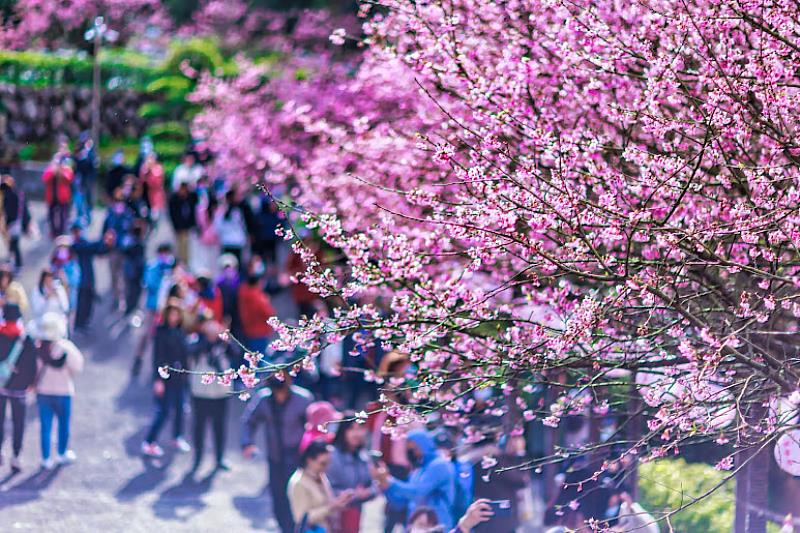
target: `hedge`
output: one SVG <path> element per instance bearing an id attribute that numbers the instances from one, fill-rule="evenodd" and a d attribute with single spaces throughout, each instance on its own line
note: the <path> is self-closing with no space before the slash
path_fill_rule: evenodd
<path id="1" fill-rule="evenodd" d="M 91 58 L 75 54 L 71 55 L 61 55 L 37 52 L 0 50 L 0 82 L 18 85 L 31 85 L 41 87 L 66 85 L 91 86 L 93 78 L 93 63 Z M 106 88 L 128 88 L 143 90 L 149 82 L 158 76 L 160 70 L 154 66 L 149 66 L 137 61 L 132 61 L 124 55 L 102 54 L 100 62 L 101 76 Z"/>

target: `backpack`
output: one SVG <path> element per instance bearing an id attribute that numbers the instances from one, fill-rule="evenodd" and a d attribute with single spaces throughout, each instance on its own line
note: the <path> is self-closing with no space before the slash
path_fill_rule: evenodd
<path id="1" fill-rule="evenodd" d="M 10 350 L 8 357 L 4 360 L 0 362 L 0 382 L 5 386 L 9 380 L 15 369 L 18 360 L 23 350 L 25 342 L 25 337 L 21 335 L 14 343 Z"/>

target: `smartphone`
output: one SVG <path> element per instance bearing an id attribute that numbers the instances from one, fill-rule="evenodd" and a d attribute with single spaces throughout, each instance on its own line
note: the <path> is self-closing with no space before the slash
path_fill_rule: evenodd
<path id="1" fill-rule="evenodd" d="M 377 450 L 372 450 L 368 452 L 368 454 L 370 461 L 374 464 L 376 464 L 382 461 L 383 455 L 381 451 Z"/>
<path id="2" fill-rule="evenodd" d="M 492 518 L 499 517 L 507 517 L 511 516 L 512 512 L 512 505 L 510 500 L 496 500 L 488 502 L 491 507 L 494 514 Z"/>

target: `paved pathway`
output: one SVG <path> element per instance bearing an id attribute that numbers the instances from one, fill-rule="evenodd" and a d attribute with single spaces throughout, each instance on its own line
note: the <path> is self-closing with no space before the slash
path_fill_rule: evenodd
<path id="1" fill-rule="evenodd" d="M 86 370 L 77 378 L 77 394 L 74 401 L 71 446 L 79 456 L 76 464 L 49 472 L 39 472 L 38 419 L 34 403 L 29 406 L 23 455 L 24 470 L 11 478 L 6 462 L 0 469 L 0 532 L 27 530 L 47 533 L 80 532 L 228 531 L 232 532 L 275 531 L 269 499 L 264 489 L 268 480 L 264 464 L 247 462 L 238 453 L 238 419 L 244 406 L 237 400 L 231 400 L 228 460 L 233 471 L 214 475 L 210 472 L 213 462 L 211 456 L 193 481 L 184 477 L 190 466 L 191 456 L 168 453 L 160 466 L 144 462 L 139 455 L 139 447 L 151 417 L 152 395 L 144 377 L 132 383 L 128 375 L 136 332 L 110 312 L 107 291 L 109 278 L 107 261 L 100 259 L 95 262 L 101 300 L 95 308 L 92 336 L 76 339 L 87 359 Z M 51 250 L 49 239 L 36 242 L 24 241 L 24 253 L 28 263 L 19 277 L 29 291 L 34 287 L 40 270 Z M 151 245 L 170 237 L 164 223 Z M 5 459 L 10 455 L 10 426 L 3 450 Z M 41 205 L 34 207 L 38 219 L 43 215 Z M 89 233 L 95 237 L 98 233 L 96 225 Z"/>

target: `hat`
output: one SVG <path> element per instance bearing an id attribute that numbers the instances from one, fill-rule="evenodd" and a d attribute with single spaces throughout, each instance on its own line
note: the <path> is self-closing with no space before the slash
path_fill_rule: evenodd
<path id="1" fill-rule="evenodd" d="M 13 322 L 19 320 L 22 316 L 22 314 L 19 305 L 15 303 L 6 303 L 2 309 L 3 316 L 3 320 L 7 322 Z"/>
<path id="2" fill-rule="evenodd" d="M 77 230 L 81 230 L 83 229 L 83 225 L 80 220 L 81 219 L 76 219 L 70 226 L 70 230 L 73 231 Z"/>
<path id="3" fill-rule="evenodd" d="M 54 247 L 70 247 L 73 243 L 74 239 L 69 235 L 60 235 L 54 239 Z"/>
<path id="4" fill-rule="evenodd" d="M 238 260 L 235 255 L 228 253 L 221 255 L 218 261 L 219 267 L 222 269 L 230 267 L 235 269 L 238 268 Z"/>
<path id="5" fill-rule="evenodd" d="M 65 319 L 61 314 L 54 312 L 47 312 L 42 315 L 39 321 L 34 323 L 31 329 L 33 337 L 40 340 L 55 341 L 61 340 L 65 338 L 67 334 L 67 323 Z"/>
<path id="6" fill-rule="evenodd" d="M 341 420 L 343 416 L 330 402 L 324 401 L 319 401 L 310 403 L 306 409 L 307 428 L 311 429 L 315 429 L 331 422 Z"/>

